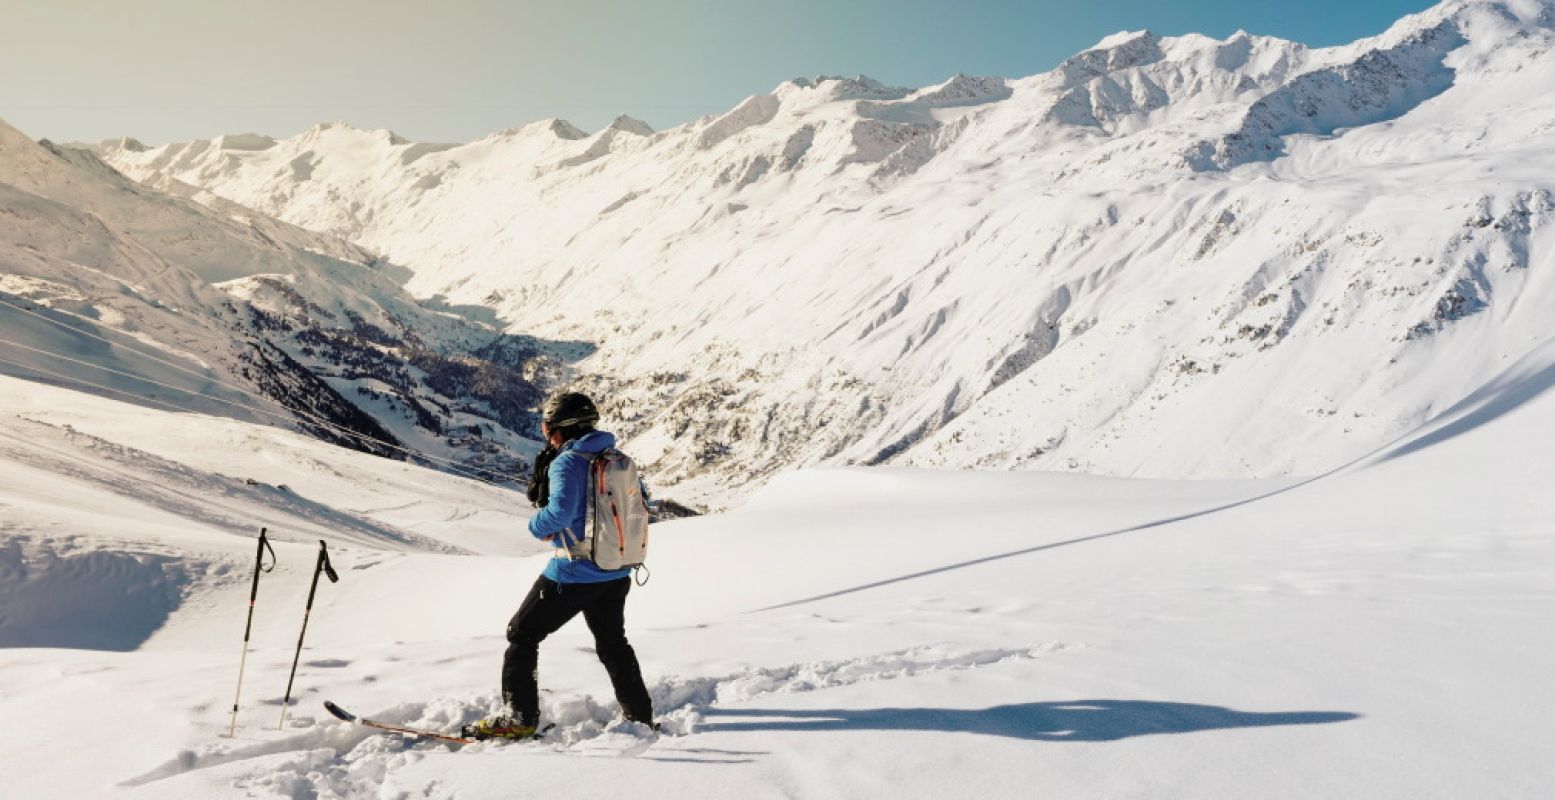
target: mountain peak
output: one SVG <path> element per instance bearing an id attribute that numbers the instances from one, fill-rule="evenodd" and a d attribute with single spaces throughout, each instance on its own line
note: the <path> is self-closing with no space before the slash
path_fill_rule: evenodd
<path id="1" fill-rule="evenodd" d="M 36 144 L 31 138 L 2 119 L 0 119 L 0 148 L 8 144 L 12 144 L 23 141 L 31 145 Z"/>
<path id="2" fill-rule="evenodd" d="M 37 141 L 0 119 L 0 183 L 8 183 L 28 191 L 35 191 L 38 187 L 50 184 L 66 167 L 63 162 L 51 149 L 52 145 L 45 140 Z"/>
<path id="3" fill-rule="evenodd" d="M 781 96 L 796 90 L 822 90 L 825 100 L 895 100 L 900 99 L 912 93 L 913 89 L 889 86 L 867 76 L 859 75 L 851 78 L 835 75 L 823 75 L 812 78 L 798 77 L 784 83 L 774 93 Z"/>
<path id="4" fill-rule="evenodd" d="M 829 83 L 828 89 L 832 99 L 839 100 L 866 99 L 873 100 L 893 100 L 902 98 L 914 91 L 908 88 L 889 86 L 867 76 L 859 75 L 850 79 L 838 76 L 816 78 L 818 84 Z"/>
<path id="5" fill-rule="evenodd" d="M 394 146 L 412 144 L 411 140 L 405 138 L 386 128 L 364 129 L 343 121 L 335 121 L 315 124 L 296 138 L 315 139 L 328 132 L 337 132 L 362 138 L 376 138 Z M 239 134 L 219 137 L 215 143 L 225 149 L 260 150 L 267 148 L 275 143 L 270 137 L 257 134 Z M 223 142 L 233 142 L 228 145 Z"/>
<path id="6" fill-rule="evenodd" d="M 1541 29 L 1546 36 L 1555 25 L 1555 0 L 1446 0 L 1439 4 L 1401 18 L 1380 35 L 1352 43 L 1351 48 L 1386 49 L 1405 41 L 1439 33 L 1445 25 L 1466 33 L 1471 29 L 1480 32 L 1475 37 L 1491 43 L 1487 46 L 1494 49 L 1509 38 Z"/>
<path id="7" fill-rule="evenodd" d="M 549 129 L 553 134 L 559 138 L 569 140 L 575 140 L 587 138 L 588 134 L 565 119 L 556 118 L 550 120 Z"/>
<path id="8" fill-rule="evenodd" d="M 1103 50 L 1112 50 L 1126 47 L 1132 43 L 1142 41 L 1159 39 L 1153 33 L 1146 29 L 1136 31 L 1120 31 L 1107 36 L 1098 41 L 1092 48 L 1088 48 L 1088 51 Z"/>
<path id="9" fill-rule="evenodd" d="M 118 150 L 135 153 L 145 152 L 153 148 L 132 137 L 120 137 L 120 138 L 101 140 L 92 148 L 100 152 Z"/>
<path id="10" fill-rule="evenodd" d="M 356 130 L 353 126 L 346 122 L 338 120 L 334 121 L 317 123 L 309 128 L 305 133 L 317 134 L 332 130 Z"/>
<path id="11" fill-rule="evenodd" d="M 654 132 L 653 128 L 644 122 L 624 114 L 616 117 L 609 125 L 609 129 L 618 130 L 643 136 L 651 136 Z"/>
<path id="12" fill-rule="evenodd" d="M 218 137 L 211 143 L 215 148 L 226 150 L 249 151 L 258 151 L 268 149 L 276 144 L 276 140 L 271 137 L 254 133 L 242 133 L 240 134 L 226 134 Z M 125 143 L 124 148 L 133 151 L 142 151 L 146 148 L 142 144 L 139 149 Z M 127 138 L 124 142 L 133 142 Z"/>
<path id="13" fill-rule="evenodd" d="M 1067 84 L 1078 84 L 1109 73 L 1153 63 L 1164 58 L 1160 38 L 1149 30 L 1119 32 L 1103 38 L 1096 46 L 1081 52 L 1064 61 L 1057 70 Z"/>
<path id="14" fill-rule="evenodd" d="M 497 131 L 485 137 L 480 141 L 525 137 L 538 134 L 546 135 L 565 140 L 575 140 L 587 138 L 588 134 L 565 119 L 557 118 L 545 118 Z"/>
<path id="15" fill-rule="evenodd" d="M 972 105 L 1008 98 L 1011 94 L 1008 81 L 1001 77 L 979 77 L 959 73 L 940 84 L 924 88 L 914 94 L 914 100 L 936 106 L 951 106 Z"/>

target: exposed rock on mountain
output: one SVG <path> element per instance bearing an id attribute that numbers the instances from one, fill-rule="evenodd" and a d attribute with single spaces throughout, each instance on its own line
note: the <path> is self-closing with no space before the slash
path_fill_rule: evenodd
<path id="1" fill-rule="evenodd" d="M 502 345 L 507 338 L 489 326 L 412 300 L 389 275 L 405 274 L 344 240 L 298 228 L 168 177 L 142 185 L 126 178 L 87 151 L 34 141 L 0 123 L 0 318 L 5 321 L 0 370 L 159 407 L 289 423 L 325 440 L 376 454 L 445 466 L 463 464 L 465 472 L 510 480 L 533 445 L 537 383 L 555 358 L 528 338 L 522 349 Z M 222 137 L 214 146 L 221 151 L 264 152 L 278 145 L 262 136 Z M 140 145 L 122 140 L 114 146 L 128 153 Z M 323 126 L 307 134 L 315 138 L 331 129 Z"/>
<path id="2" fill-rule="evenodd" d="M 597 390 L 640 456 L 687 497 L 721 504 L 782 467 L 822 462 L 1067 469 L 1172 477 L 1267 475 L 1328 469 L 1414 426 L 1546 338 L 1555 289 L 1542 275 L 1551 254 L 1548 196 L 1555 187 L 1555 39 L 1549 0 L 1452 0 L 1354 44 L 1323 49 L 1241 32 L 1226 38 L 1119 33 L 1044 74 L 1014 80 L 960 77 L 917 91 L 863 78 L 795 79 L 728 111 L 648 136 L 617 125 L 588 137 L 549 121 L 405 160 L 416 145 L 338 126 L 236 154 L 201 144 L 99 148 L 111 164 L 144 181 L 175 179 L 311 230 L 337 234 L 406 268 L 410 293 L 489 311 L 509 332 L 596 348 L 550 375 Z"/>

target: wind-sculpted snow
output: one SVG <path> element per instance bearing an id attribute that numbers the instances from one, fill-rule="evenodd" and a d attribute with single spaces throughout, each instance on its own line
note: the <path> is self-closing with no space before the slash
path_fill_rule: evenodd
<path id="1" fill-rule="evenodd" d="M 162 553 L 133 552 L 61 546 L 52 541 L 9 538 L 0 541 L 0 648 L 65 648 L 130 652 L 140 646 L 180 604 L 184 587 L 192 580 L 189 571 L 204 566 Z"/>

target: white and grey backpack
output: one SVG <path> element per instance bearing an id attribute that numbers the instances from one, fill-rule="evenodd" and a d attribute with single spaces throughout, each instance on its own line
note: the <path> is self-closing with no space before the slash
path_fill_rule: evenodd
<path id="1" fill-rule="evenodd" d="M 640 567 L 645 561 L 648 540 L 649 508 L 637 467 L 631 457 L 611 447 L 593 456 L 588 465 L 584 539 L 574 542 L 569 536 L 567 550 L 571 558 L 587 558 L 604 571 Z"/>

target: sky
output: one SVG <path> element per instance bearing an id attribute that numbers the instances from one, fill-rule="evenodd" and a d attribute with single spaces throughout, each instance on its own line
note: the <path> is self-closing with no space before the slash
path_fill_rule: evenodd
<path id="1" fill-rule="evenodd" d="M 361 128 L 388 128 L 414 140 L 460 142 L 543 118 L 560 117 L 591 131 L 626 113 L 661 129 L 727 110 L 744 98 L 798 76 L 863 74 L 893 85 L 919 87 L 959 74 L 1023 77 L 1045 71 L 1114 31 L 1148 29 L 1164 36 L 1195 32 L 1222 38 L 1240 29 L 1325 47 L 1380 33 L 1399 17 L 1434 5 L 1430 0 L 883 0 L 440 0 L 135 0 L 0 0 L 0 118 L 36 138 L 84 142 L 130 135 L 151 144 L 241 132 L 291 136 L 319 122 L 344 121 Z"/>

